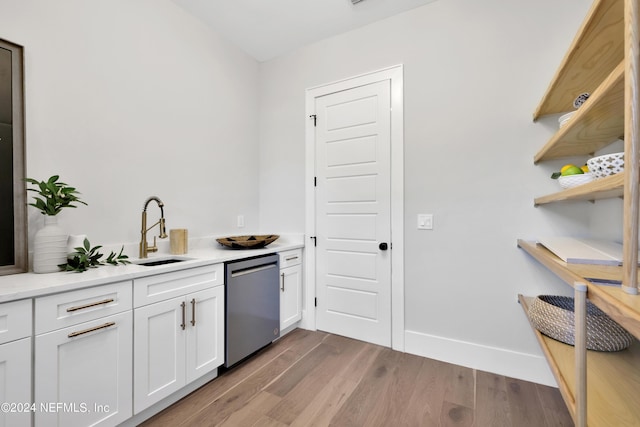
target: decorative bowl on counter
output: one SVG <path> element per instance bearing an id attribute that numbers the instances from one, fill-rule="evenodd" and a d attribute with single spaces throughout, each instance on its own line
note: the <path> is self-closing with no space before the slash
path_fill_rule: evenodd
<path id="1" fill-rule="evenodd" d="M 585 173 L 583 174 L 570 175 L 564 176 L 560 176 L 558 179 L 559 184 L 566 189 L 578 186 L 593 181 L 594 177 L 592 173 Z"/>
<path id="2" fill-rule="evenodd" d="M 241 236 L 233 236 L 215 239 L 217 242 L 224 246 L 235 249 L 255 249 L 264 247 L 278 239 L 280 235 L 245 235 Z"/>
<path id="3" fill-rule="evenodd" d="M 595 178 L 602 178 L 622 172 L 624 169 L 624 152 L 617 153 L 613 153 L 595 157 L 588 160 L 587 163 L 589 170 L 595 174 Z"/>

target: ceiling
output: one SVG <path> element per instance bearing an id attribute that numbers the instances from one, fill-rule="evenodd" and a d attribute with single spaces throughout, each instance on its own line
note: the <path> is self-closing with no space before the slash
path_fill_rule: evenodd
<path id="1" fill-rule="evenodd" d="M 209 25 L 217 32 L 232 42 L 260 62 L 272 59 L 306 45 L 435 1 L 436 0 L 364 0 L 353 5 L 351 0 L 172 0 L 177 4 Z"/>

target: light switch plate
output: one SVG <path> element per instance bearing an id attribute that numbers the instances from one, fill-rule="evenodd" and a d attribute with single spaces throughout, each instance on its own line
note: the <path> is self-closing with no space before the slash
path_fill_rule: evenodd
<path id="1" fill-rule="evenodd" d="M 418 229 L 428 230 L 432 230 L 433 228 L 433 214 L 418 214 L 417 219 L 417 223 Z"/>
<path id="2" fill-rule="evenodd" d="M 238 215 L 237 218 L 237 227 L 239 228 L 243 228 L 245 225 L 244 220 L 244 216 L 242 215 Z"/>

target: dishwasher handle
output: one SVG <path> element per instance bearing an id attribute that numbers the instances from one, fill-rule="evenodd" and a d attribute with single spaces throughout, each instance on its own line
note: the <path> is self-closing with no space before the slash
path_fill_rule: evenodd
<path id="1" fill-rule="evenodd" d="M 259 266 L 250 267 L 236 270 L 231 272 L 231 276 L 232 278 L 267 270 L 274 268 L 277 268 L 277 263 L 272 263 L 268 264 L 264 264 Z"/>

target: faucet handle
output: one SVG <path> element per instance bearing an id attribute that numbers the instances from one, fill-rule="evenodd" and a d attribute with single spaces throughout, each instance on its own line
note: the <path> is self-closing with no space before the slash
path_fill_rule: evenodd
<path id="1" fill-rule="evenodd" d="M 147 247 L 147 252 L 157 252 L 158 250 L 156 243 L 156 238 L 154 235 L 153 242 L 153 246 L 151 246 Z"/>

